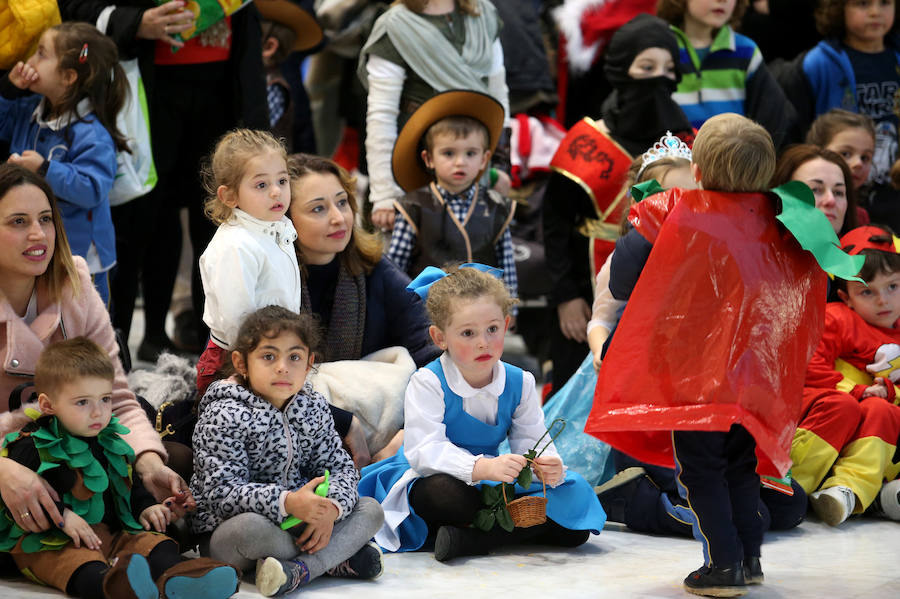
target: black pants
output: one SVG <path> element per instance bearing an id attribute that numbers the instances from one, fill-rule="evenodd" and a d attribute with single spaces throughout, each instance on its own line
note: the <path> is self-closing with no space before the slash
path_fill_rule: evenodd
<path id="1" fill-rule="evenodd" d="M 679 491 L 686 501 L 694 518 L 692 524 L 694 535 L 703 545 L 705 563 L 721 567 L 728 567 L 743 560 L 744 556 L 760 556 L 763 533 L 762 519 L 759 512 L 760 481 L 756 471 L 755 440 L 741 425 L 733 425 L 728 432 L 692 431 L 674 431 L 673 442 Z"/>
<path id="2" fill-rule="evenodd" d="M 134 208 L 144 220 L 134 222 L 133 226 L 139 228 L 147 241 L 132 245 L 135 256 L 123 264 L 121 254 L 119 260 L 120 285 L 114 282 L 119 297 L 113 299 L 121 306 L 123 319 L 130 317 L 137 277 L 124 270 L 141 270 L 145 308 L 146 338 L 157 341 L 165 339 L 165 321 L 170 305 L 181 249 L 180 208 L 187 207 L 189 219 L 189 234 L 194 251 L 192 274 L 192 305 L 200 326 L 196 341 L 199 347 L 205 343 L 208 332 L 202 324 L 204 297 L 199 274 L 198 260 L 215 231 L 215 227 L 203 214 L 204 193 L 199 176 L 201 161 L 212 151 L 216 140 L 235 124 L 231 103 L 232 85 L 224 62 L 194 65 L 156 67 L 153 87 L 150 97 L 151 130 L 155 164 L 159 179 L 157 186 L 143 200 L 146 206 Z"/>
<path id="3" fill-rule="evenodd" d="M 640 478 L 625 508 L 625 524 L 633 530 L 648 533 L 693 536 L 689 517 L 685 517 L 690 508 L 678 492 L 675 470 L 644 463 L 613 449 L 616 472 L 635 466 L 643 467 L 651 480 Z M 764 530 L 784 530 L 796 527 L 803 521 L 807 510 L 807 495 L 796 481 L 792 481 L 793 496 L 761 486 L 758 508 Z"/>
<path id="4" fill-rule="evenodd" d="M 436 474 L 416 480 L 409 493 L 409 503 L 412 510 L 428 524 L 430 534 L 434 534 L 440 526 L 446 525 L 466 527 L 471 524 L 477 512 L 484 507 L 479 488 L 471 486 L 452 476 L 445 474 Z M 479 542 L 485 551 L 505 545 L 527 543 L 572 547 L 583 544 L 589 536 L 589 531 L 579 531 L 567 529 L 548 519 L 545 523 L 527 528 L 516 528 L 510 533 L 497 526 L 487 533 L 472 532 L 479 535 Z"/>

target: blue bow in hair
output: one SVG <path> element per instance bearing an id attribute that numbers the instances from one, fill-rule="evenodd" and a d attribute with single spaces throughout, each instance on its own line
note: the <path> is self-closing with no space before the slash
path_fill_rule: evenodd
<path id="1" fill-rule="evenodd" d="M 428 266 L 414 279 L 407 285 L 406 289 L 412 291 L 418 295 L 424 300 L 427 299 L 428 293 L 430 288 L 435 282 L 449 275 L 439 267 Z M 498 278 L 502 277 L 503 273 L 502 269 L 478 263 L 463 263 L 458 268 L 472 268 L 492 275 Z"/>

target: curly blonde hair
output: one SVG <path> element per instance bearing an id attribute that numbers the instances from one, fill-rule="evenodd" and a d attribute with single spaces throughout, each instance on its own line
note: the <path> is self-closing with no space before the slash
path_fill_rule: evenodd
<path id="1" fill-rule="evenodd" d="M 448 275 L 435 282 L 429 289 L 426 304 L 426 309 L 430 319 L 434 325 L 443 330 L 451 321 L 453 314 L 455 300 L 473 300 L 486 296 L 492 298 L 501 309 L 504 316 L 509 316 L 511 307 L 519 301 L 511 297 L 509 292 L 502 280 L 490 274 L 471 267 L 461 267 L 457 265 L 449 265 L 442 268 Z"/>
<path id="2" fill-rule="evenodd" d="M 214 224 L 219 225 L 231 219 L 233 215 L 233 209 L 218 199 L 217 190 L 221 185 L 236 191 L 246 174 L 245 165 L 251 158 L 273 150 L 287 163 L 287 153 L 283 142 L 267 131 L 247 129 L 235 129 L 222 136 L 217 143 L 213 152 L 205 161 L 201 171 L 204 188 L 208 195 L 204 205 L 204 213 Z"/>

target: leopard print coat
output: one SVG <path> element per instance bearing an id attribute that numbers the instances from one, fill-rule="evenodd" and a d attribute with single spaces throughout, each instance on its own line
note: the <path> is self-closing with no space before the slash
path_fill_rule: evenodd
<path id="1" fill-rule="evenodd" d="M 329 498 L 336 502 L 341 512 L 339 520 L 349 514 L 357 503 L 359 474 L 336 431 L 330 411 L 323 397 L 307 383 L 298 394 L 287 403 L 282 411 L 234 380 L 214 381 L 200 403 L 200 415 L 193 434 L 194 470 L 190 486 L 197 502 L 197 509 L 192 518 L 192 528 L 196 533 L 211 532 L 224 521 L 241 513 L 252 512 L 267 516 L 273 523 L 280 524 L 282 520 L 280 509 L 282 495 L 299 488 L 328 469 L 330 473 Z"/>

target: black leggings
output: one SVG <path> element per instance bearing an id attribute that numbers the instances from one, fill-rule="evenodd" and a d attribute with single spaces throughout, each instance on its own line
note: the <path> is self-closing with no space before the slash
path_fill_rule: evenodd
<path id="1" fill-rule="evenodd" d="M 447 525 L 465 527 L 471 525 L 478 510 L 484 507 L 479 489 L 447 474 L 436 474 L 416 480 L 409 492 L 409 503 L 412 510 L 428 524 L 430 533 L 435 533 L 440 526 Z M 510 544 L 525 543 L 543 544 L 567 547 L 573 547 L 583 544 L 589 536 L 589 531 L 567 529 L 549 519 L 545 523 L 527 528 L 516 528 L 510 533 L 497 526 L 486 534 L 484 541 L 492 548 Z"/>
<path id="2" fill-rule="evenodd" d="M 104 578 L 109 569 L 108 564 L 98 561 L 86 563 L 77 569 L 70 579 L 66 589 L 68 595 L 85 599 L 92 599 L 104 597 L 103 588 Z M 184 560 L 181 555 L 177 544 L 173 541 L 164 541 L 156 546 L 147 557 L 152 578 L 157 581 L 165 571 Z"/>

